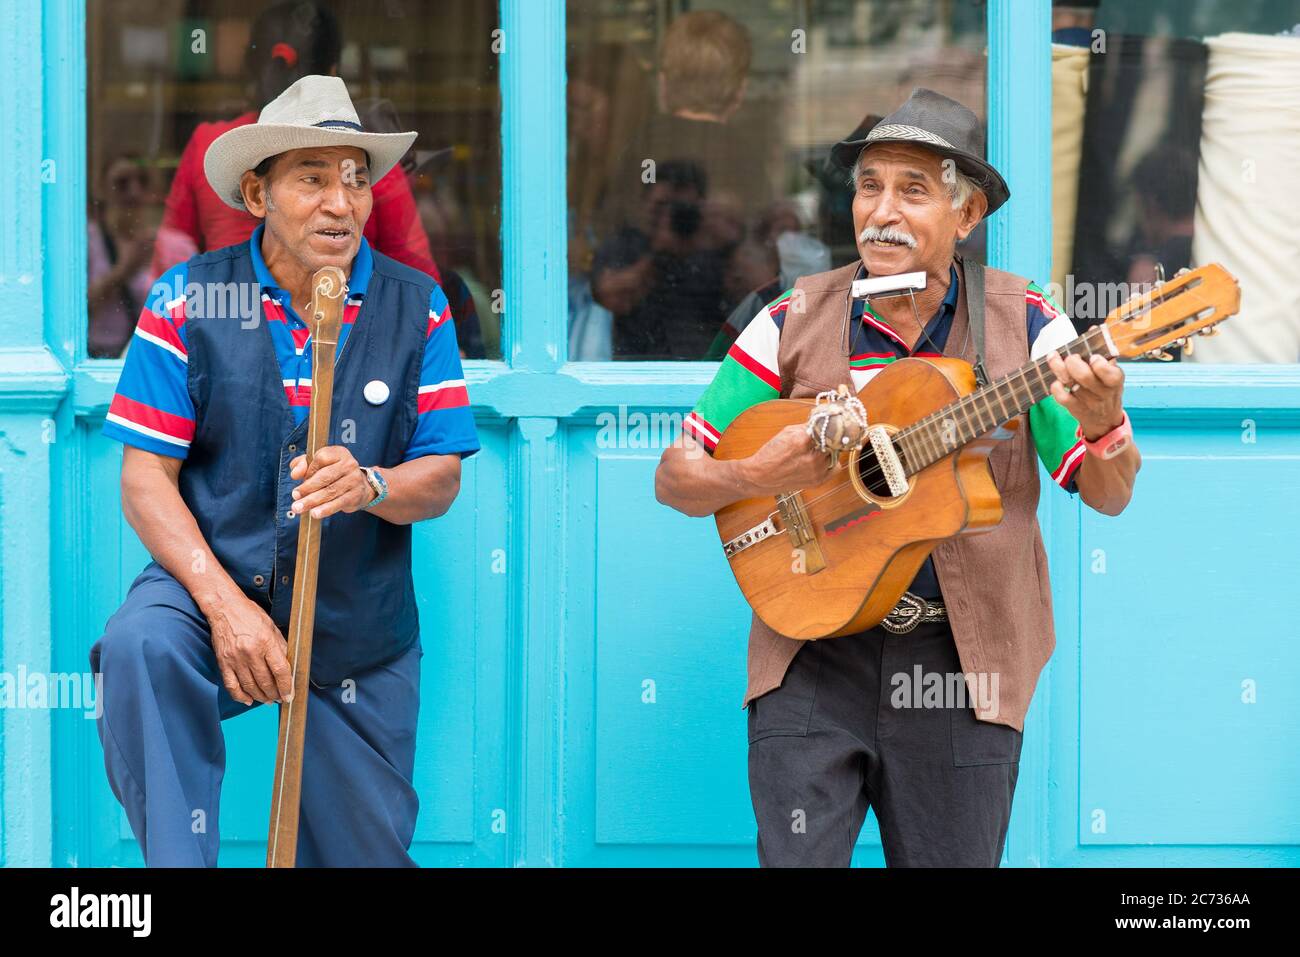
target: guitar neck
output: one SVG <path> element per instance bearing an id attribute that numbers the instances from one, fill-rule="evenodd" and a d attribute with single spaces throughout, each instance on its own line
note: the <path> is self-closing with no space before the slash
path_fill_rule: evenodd
<path id="1" fill-rule="evenodd" d="M 918 421 L 895 435 L 894 442 L 900 452 L 908 475 L 914 474 L 1019 415 L 1050 394 L 1050 386 L 1055 380 L 1045 355 Z M 1087 360 L 1095 354 L 1110 358 L 1115 354 L 1109 347 L 1103 326 L 1099 325 L 1054 351 L 1059 356 L 1077 355 Z"/>

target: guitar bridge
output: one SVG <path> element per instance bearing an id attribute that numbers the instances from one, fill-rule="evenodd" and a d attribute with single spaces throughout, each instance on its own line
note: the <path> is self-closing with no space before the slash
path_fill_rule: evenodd
<path id="1" fill-rule="evenodd" d="M 729 559 L 741 551 L 759 542 L 778 534 L 778 530 L 770 517 L 762 523 L 748 530 L 724 544 L 724 555 Z"/>
<path id="2" fill-rule="evenodd" d="M 805 574 L 814 574 L 824 569 L 826 565 L 812 522 L 807 512 L 801 493 L 797 492 L 777 497 L 778 510 L 794 548 L 803 554 L 803 566 Z"/>

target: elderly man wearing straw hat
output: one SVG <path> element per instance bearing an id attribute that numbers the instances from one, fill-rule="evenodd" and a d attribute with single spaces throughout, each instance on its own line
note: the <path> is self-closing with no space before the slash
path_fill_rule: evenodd
<path id="1" fill-rule="evenodd" d="M 249 241 L 194 257 L 161 277 L 138 323 L 102 433 L 124 443 L 121 506 L 152 557 L 91 650 L 92 668 L 103 675 L 103 708 L 98 724 L 109 779 L 150 866 L 214 866 L 218 849 L 218 811 L 225 758 L 221 721 L 292 692 L 285 651 L 300 516 L 308 509 L 323 521 L 298 849 L 300 865 L 408 865 L 419 800 L 412 785 L 421 645 L 411 566 L 411 523 L 444 514 L 459 491 L 461 459 L 479 449 L 446 297 L 433 279 L 372 250 L 362 234 L 372 203 L 370 185 L 395 166 L 417 134 L 363 131 L 342 79 L 307 75 L 266 106 L 255 124 L 234 128 L 213 142 L 204 158 L 206 176 L 219 197 L 262 220 Z M 347 274 L 347 298 L 336 352 L 330 442 L 308 465 L 303 454 L 311 395 L 311 341 L 305 321 L 313 273 L 330 264 Z M 231 302 L 252 302 L 248 312 L 228 309 Z"/>
<path id="2" fill-rule="evenodd" d="M 971 110 L 933 91 L 917 88 L 905 104 L 863 134 L 837 144 L 833 156 L 850 175 L 859 260 L 839 269 L 804 277 L 746 326 L 686 422 L 681 444 L 665 450 L 656 479 L 658 499 L 689 515 L 704 516 L 741 499 L 820 484 L 827 463 L 802 426 L 790 426 L 748 459 L 725 461 L 694 452 L 712 450 L 722 431 L 749 405 L 779 396 L 803 398 L 851 381 L 856 392 L 889 363 L 910 356 L 955 355 L 998 377 L 1044 355 L 1055 375 L 1050 394 L 1017 417 L 1020 427 L 989 456 L 1002 499 L 1003 521 L 989 532 L 947 540 L 924 561 L 896 610 L 865 633 L 802 642 L 777 634 L 754 615 L 749 638 L 749 777 L 762 865 L 847 865 L 868 809 L 875 807 L 887 865 L 996 866 L 1002 856 L 1018 769 L 1024 720 L 1037 677 L 1055 647 L 1047 567 L 1036 515 L 1040 459 L 1056 484 L 1107 515 L 1127 506 L 1140 460 L 1122 405 L 1123 371 L 1111 360 L 1052 356 L 1076 335 L 1072 323 L 1037 284 L 962 258 L 955 245 L 1010 197 L 1006 182 L 983 157 L 983 128 Z M 851 292 L 856 280 L 919 272 L 926 282 L 916 295 L 865 301 Z M 952 701 L 932 691 L 962 688 Z"/>

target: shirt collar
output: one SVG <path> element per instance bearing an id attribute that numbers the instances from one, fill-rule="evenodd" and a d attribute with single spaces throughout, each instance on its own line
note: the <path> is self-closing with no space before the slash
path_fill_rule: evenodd
<path id="1" fill-rule="evenodd" d="M 951 313 L 955 313 L 959 292 L 959 274 L 955 265 L 950 265 L 950 282 L 948 291 L 940 307 Z"/>
<path id="2" fill-rule="evenodd" d="M 373 256 L 367 240 L 362 235 L 357 253 L 353 261 L 347 285 L 349 299 L 364 296 L 373 270 Z M 265 223 L 258 223 L 249 240 L 249 250 L 255 276 L 262 290 L 271 293 L 279 293 L 280 289 L 265 263 L 260 248 Z"/>

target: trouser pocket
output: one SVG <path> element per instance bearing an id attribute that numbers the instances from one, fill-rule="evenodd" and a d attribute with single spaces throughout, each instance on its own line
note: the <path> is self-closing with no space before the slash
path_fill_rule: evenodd
<path id="1" fill-rule="evenodd" d="M 810 727 L 822 663 L 817 641 L 808 641 L 798 650 L 780 686 L 751 701 L 748 711 L 748 726 L 749 744 L 772 735 L 807 736 Z"/>
<path id="2" fill-rule="evenodd" d="M 954 766 L 965 766 L 1018 763 L 1024 735 L 1008 725 L 978 720 L 969 705 L 948 708 L 951 725 L 951 745 Z"/>

